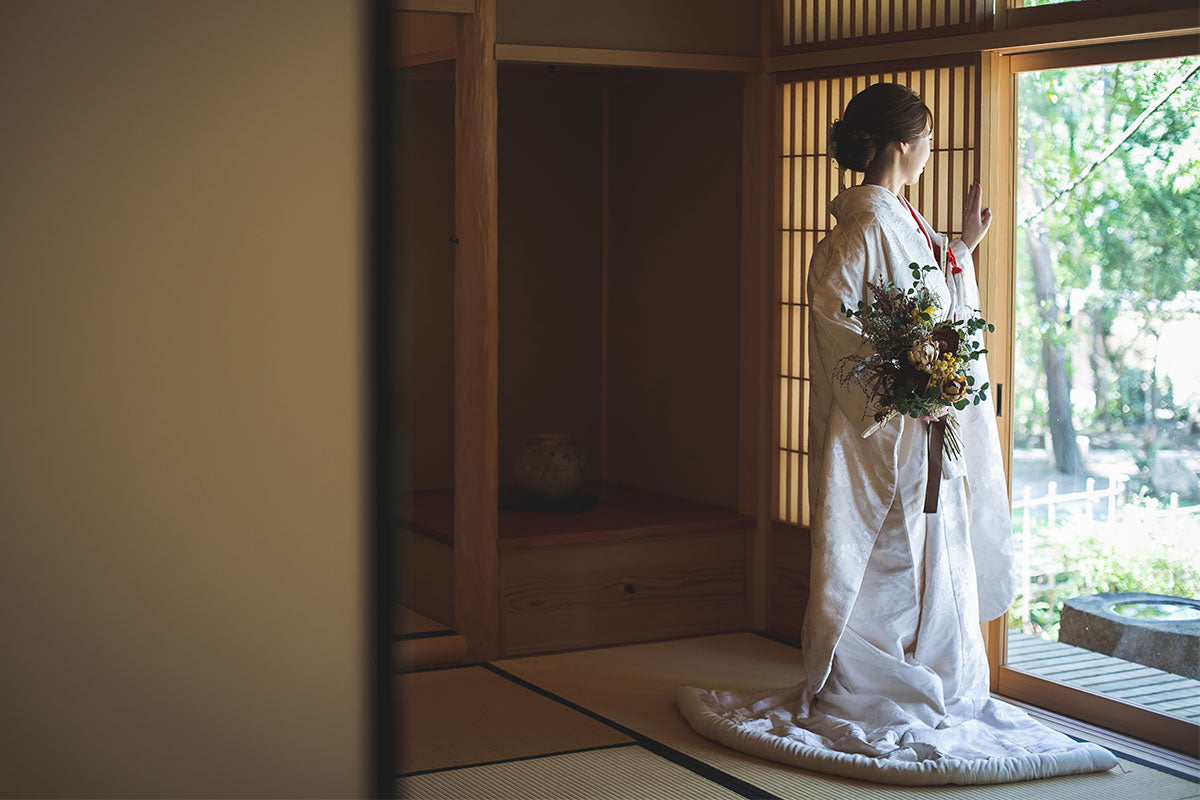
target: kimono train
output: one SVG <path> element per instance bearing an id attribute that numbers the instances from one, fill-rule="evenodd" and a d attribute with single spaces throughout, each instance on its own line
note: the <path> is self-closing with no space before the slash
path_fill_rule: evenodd
<path id="1" fill-rule="evenodd" d="M 899 416 L 864 438 L 874 424 L 863 389 L 831 377 L 843 356 L 864 352 L 859 326 L 839 310 L 869 299 L 868 283 L 882 278 L 904 289 L 914 283 L 908 264 L 945 264 L 949 249 L 961 270 L 942 268 L 922 278 L 941 301 L 940 318 L 960 318 L 980 304 L 971 256 L 963 242 L 938 234 L 906 201 L 880 186 L 864 185 L 843 190 L 830 205 L 838 225 L 814 251 L 809 276 L 812 387 L 810 421 L 812 571 L 809 603 L 802 636 L 803 671 L 793 686 L 750 691 L 679 687 L 676 700 L 687 721 L 702 735 L 755 756 L 852 778 L 906 785 L 998 783 L 1111 769 L 1118 761 L 1098 745 L 1075 741 L 1036 722 L 1020 709 L 990 697 L 988 667 L 980 624 L 1005 612 L 1015 595 L 1009 509 L 995 417 L 990 402 L 969 406 L 958 413 L 962 457 L 942 459 L 937 513 L 923 513 L 928 468 L 927 423 Z M 970 368 L 978 386 L 988 380 L 986 363 L 980 358 Z"/>

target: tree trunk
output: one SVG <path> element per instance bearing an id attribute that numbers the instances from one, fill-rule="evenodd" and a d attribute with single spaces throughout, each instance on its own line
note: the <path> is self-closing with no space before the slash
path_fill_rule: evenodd
<path id="1" fill-rule="evenodd" d="M 1092 327 L 1092 345 L 1089 357 L 1089 363 L 1093 379 L 1093 388 L 1096 399 L 1096 419 L 1098 424 L 1107 430 L 1111 428 L 1112 419 L 1108 411 L 1107 401 L 1112 385 L 1112 358 L 1104 332 L 1105 328 L 1104 312 L 1094 306 L 1089 313 Z"/>
<path id="2" fill-rule="evenodd" d="M 1062 473 L 1077 475 L 1085 472 L 1073 422 L 1066 354 L 1063 347 L 1056 343 L 1054 335 L 1060 324 L 1060 312 L 1058 304 L 1053 259 L 1046 233 L 1040 220 L 1034 219 L 1025 228 L 1027 244 L 1033 269 L 1033 282 L 1043 329 L 1042 342 L 1042 361 L 1045 375 L 1048 400 L 1048 423 L 1056 468 Z M 1037 192 L 1022 179 L 1023 188 L 1037 201 Z"/>

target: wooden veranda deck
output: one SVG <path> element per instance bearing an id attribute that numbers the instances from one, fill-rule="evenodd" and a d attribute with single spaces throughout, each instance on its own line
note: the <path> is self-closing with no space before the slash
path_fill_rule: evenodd
<path id="1" fill-rule="evenodd" d="M 1042 677 L 1136 704 L 1157 711 L 1200 723 L 1200 682 L 1175 674 L 1059 642 L 1049 642 L 1032 635 L 1009 631 L 1008 666 Z"/>

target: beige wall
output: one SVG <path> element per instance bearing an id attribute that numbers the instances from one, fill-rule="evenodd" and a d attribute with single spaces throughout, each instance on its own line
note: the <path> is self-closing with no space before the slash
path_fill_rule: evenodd
<path id="1" fill-rule="evenodd" d="M 0 742 L 0 793 L 11 796 L 355 796 L 366 791 L 361 319 L 360 12 L 354 3 L 307 0 L 196 3 L 189 0 L 1 1 L 0 9 L 0 365 L 4 365 L 0 399 Z"/>
<path id="2" fill-rule="evenodd" d="M 498 43 L 759 56 L 760 48 L 760 6 L 758 0 L 571 0 L 499 0 L 497 7 L 497 39 Z"/>

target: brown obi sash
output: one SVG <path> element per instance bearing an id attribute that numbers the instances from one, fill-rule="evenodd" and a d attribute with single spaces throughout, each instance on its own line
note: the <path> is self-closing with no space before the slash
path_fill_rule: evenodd
<path id="1" fill-rule="evenodd" d="M 944 444 L 946 427 L 946 419 L 939 419 L 931 422 L 929 426 L 928 445 L 928 471 L 924 513 L 937 513 L 942 470 Z"/>

